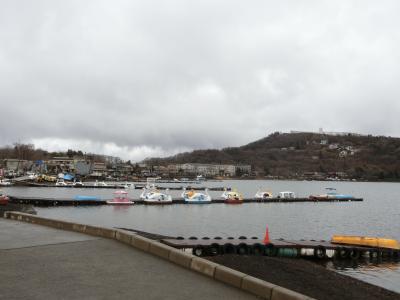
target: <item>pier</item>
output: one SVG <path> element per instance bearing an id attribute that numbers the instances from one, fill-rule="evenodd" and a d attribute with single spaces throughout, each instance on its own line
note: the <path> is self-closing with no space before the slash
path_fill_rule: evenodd
<path id="1" fill-rule="evenodd" d="M 305 300 L 309 297 L 218 264 L 186 253 L 155 241 L 126 231 L 108 228 L 104 228 L 38 217 L 16 212 L 7 212 L 7 219 L 0 219 L 0 243 L 1 265 L 0 296 L 5 299 L 55 299 L 59 298 L 72 299 L 164 299 L 268 299 L 275 300 L 288 299 Z"/>
<path id="2" fill-rule="evenodd" d="M 248 237 L 242 236 L 238 238 L 231 237 L 225 238 L 217 237 L 211 238 L 207 237 L 197 238 L 197 237 L 169 239 L 162 239 L 161 242 L 178 249 L 192 249 L 192 253 L 197 256 L 210 256 L 228 254 L 251 255 L 260 255 L 290 257 L 311 257 L 319 259 L 358 259 L 362 257 L 367 258 L 387 258 L 400 259 L 400 250 L 352 245 L 336 244 L 323 240 L 318 241 L 314 240 L 299 240 L 271 239 L 266 245 L 262 240 L 257 237 Z"/>
<path id="3" fill-rule="evenodd" d="M 53 198 L 35 197 L 31 197 L 15 196 L 9 195 L 10 202 L 15 203 L 36 205 L 37 206 L 69 206 L 92 205 L 105 205 L 108 203 L 105 201 L 112 199 L 96 200 L 78 200 L 71 198 Z M 317 203 L 334 202 L 347 202 L 352 201 L 359 202 L 364 200 L 361 198 L 347 198 L 335 199 L 331 198 L 325 199 L 297 198 L 267 198 L 261 199 L 251 198 L 243 199 L 243 204 L 250 203 L 292 203 L 313 202 Z M 170 204 L 149 204 L 141 199 L 132 199 L 136 204 L 141 205 L 172 205 Z M 189 205 L 181 198 L 175 198 L 172 200 L 172 204 L 184 204 Z M 225 200 L 221 199 L 213 199 L 210 204 L 225 204 Z M 206 204 L 200 204 L 203 205 L 208 205 Z"/>

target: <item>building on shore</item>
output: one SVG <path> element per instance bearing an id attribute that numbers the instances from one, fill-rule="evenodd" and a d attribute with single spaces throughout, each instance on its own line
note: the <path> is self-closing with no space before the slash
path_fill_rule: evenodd
<path id="1" fill-rule="evenodd" d="M 176 175 L 186 175 L 191 176 L 202 175 L 206 177 L 224 176 L 229 177 L 233 177 L 238 175 L 247 174 L 251 173 L 251 165 L 240 165 L 218 164 L 212 164 L 190 163 L 186 163 L 184 164 L 171 164 L 167 167 L 169 174 Z"/>

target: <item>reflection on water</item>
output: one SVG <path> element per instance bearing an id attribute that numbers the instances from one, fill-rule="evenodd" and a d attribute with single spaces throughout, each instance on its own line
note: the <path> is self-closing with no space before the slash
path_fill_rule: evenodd
<path id="1" fill-rule="evenodd" d="M 173 236 L 238 236 L 242 235 L 263 237 L 265 226 L 268 224 L 271 238 L 328 240 L 333 234 L 341 234 L 388 237 L 400 240 L 400 184 L 394 183 L 319 182 L 291 181 L 239 181 L 207 182 L 200 184 L 212 187 L 221 186 L 237 188 L 245 197 L 252 197 L 260 187 L 269 189 L 275 194 L 281 191 L 288 190 L 295 192 L 300 197 L 305 197 L 311 194 L 320 193 L 327 187 L 337 188 L 338 192 L 364 198 L 364 202 L 299 203 L 249 203 L 238 205 L 215 204 L 201 205 L 186 205 L 178 204 L 163 206 L 154 206 L 136 205 L 123 207 L 117 206 L 37 208 L 39 215 L 82 223 L 112 227 L 123 227 Z M 339 272 L 400 292 L 400 274 L 399 263 L 378 264 L 371 262 L 348 266 L 331 267 Z M 11 195 L 71 198 L 77 195 L 92 195 L 107 199 L 111 198 L 114 190 L 66 188 L 25 188 L 9 187 L 2 190 Z M 141 190 L 129 190 L 130 197 L 138 198 Z M 213 198 L 220 197 L 221 192 L 209 192 Z M 181 191 L 171 191 L 173 197 L 179 197 Z"/>
<path id="2" fill-rule="evenodd" d="M 386 288 L 400 293 L 399 282 L 400 284 L 400 259 L 382 259 L 376 258 L 372 259 L 351 260 L 335 260 L 326 262 L 326 266 L 328 269 L 335 270 L 342 274 L 349 275 L 370 283 L 380 285 Z"/>

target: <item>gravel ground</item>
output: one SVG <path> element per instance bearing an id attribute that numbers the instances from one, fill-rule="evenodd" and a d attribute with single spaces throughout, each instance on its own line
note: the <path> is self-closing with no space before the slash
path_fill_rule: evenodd
<path id="1" fill-rule="evenodd" d="M 371 300 L 381 299 L 400 300 L 400 294 L 379 287 L 326 269 L 326 268 L 311 261 L 300 259 L 259 256 L 222 255 L 220 256 L 207 257 L 207 259 L 264 280 L 304 294 L 317 299 L 332 299 L 336 300 L 355 299 Z"/>

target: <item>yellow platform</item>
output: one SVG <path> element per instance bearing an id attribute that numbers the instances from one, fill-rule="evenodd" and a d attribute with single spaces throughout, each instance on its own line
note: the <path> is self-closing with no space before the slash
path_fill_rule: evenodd
<path id="1" fill-rule="evenodd" d="M 381 248 L 393 249 L 400 250 L 400 246 L 399 242 L 393 239 L 381 238 L 373 237 L 351 236 L 334 235 L 332 238 L 331 242 L 337 244 L 355 245 L 372 247 Z"/>

